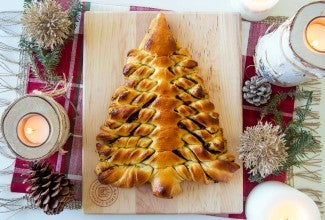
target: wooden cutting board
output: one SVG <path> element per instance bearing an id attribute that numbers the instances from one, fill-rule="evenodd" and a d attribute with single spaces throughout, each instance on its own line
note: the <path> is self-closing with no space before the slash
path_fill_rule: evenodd
<path id="1" fill-rule="evenodd" d="M 126 55 L 129 50 L 137 47 L 144 36 L 151 20 L 155 17 L 157 13 L 143 12 L 108 13 L 92 12 L 87 12 L 85 16 L 84 43 L 84 73 L 83 123 L 83 196 L 82 203 L 84 212 L 89 213 L 240 213 L 243 207 L 242 182 L 242 170 L 238 170 L 230 183 L 224 184 L 220 183 L 205 185 L 189 182 L 182 182 L 183 192 L 172 200 L 157 198 L 152 195 L 150 185 L 130 189 L 118 188 L 108 185 L 101 185 L 96 179 L 94 171 L 98 158 L 95 149 L 96 142 L 95 138 L 107 115 L 107 107 L 110 101 L 112 94 L 124 81 L 122 73 L 122 69 L 126 61 Z M 201 75 L 205 81 L 212 101 L 216 106 L 228 145 L 229 151 L 235 153 L 242 129 L 241 68 L 241 41 L 240 18 L 237 14 L 169 13 L 166 16 L 171 29 L 181 45 L 189 50 L 194 60 L 198 61 Z"/>

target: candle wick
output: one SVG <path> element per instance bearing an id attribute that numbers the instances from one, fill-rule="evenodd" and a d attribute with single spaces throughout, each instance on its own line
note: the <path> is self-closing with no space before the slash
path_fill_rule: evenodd
<path id="1" fill-rule="evenodd" d="M 30 127 L 28 127 L 27 129 L 26 127 L 25 133 L 30 134 L 31 134 L 36 130 Z"/>

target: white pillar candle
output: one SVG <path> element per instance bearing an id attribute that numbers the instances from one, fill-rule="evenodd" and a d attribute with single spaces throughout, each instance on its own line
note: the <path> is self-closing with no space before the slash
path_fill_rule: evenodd
<path id="1" fill-rule="evenodd" d="M 48 138 L 50 134 L 50 126 L 47 120 L 44 116 L 38 114 L 30 113 L 32 114 L 28 114 L 21 118 L 18 124 L 17 129 L 17 135 L 21 142 L 27 146 L 31 147 L 35 147 L 39 146 L 45 142 Z"/>
<path id="2" fill-rule="evenodd" d="M 254 62 L 257 73 L 267 79 L 270 83 L 281 86 L 295 86 L 318 78 L 325 77 L 325 54 L 324 50 L 325 38 L 325 1 L 316 1 L 308 4 L 299 9 L 295 15 L 292 18 L 288 19 L 275 30 L 260 37 L 255 48 Z"/>
<path id="3" fill-rule="evenodd" d="M 264 19 L 269 16 L 271 9 L 277 4 L 278 0 L 232 0 L 231 2 L 234 9 L 240 13 L 242 18 L 243 18 L 250 21 L 259 21 Z"/>
<path id="4" fill-rule="evenodd" d="M 260 184 L 253 189 L 250 193 L 247 199 L 245 211 L 247 220 L 321 220 L 320 213 L 317 206 L 313 200 L 305 194 L 283 183 L 274 181 L 269 181 Z"/>

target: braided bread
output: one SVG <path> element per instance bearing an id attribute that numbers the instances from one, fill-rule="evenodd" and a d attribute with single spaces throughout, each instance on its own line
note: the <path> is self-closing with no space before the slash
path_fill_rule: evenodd
<path id="1" fill-rule="evenodd" d="M 234 156 L 228 153 L 222 129 L 219 125 L 218 115 L 214 110 L 214 104 L 209 101 L 208 93 L 203 85 L 203 81 L 198 74 L 198 63 L 191 59 L 189 52 L 178 44 L 171 33 L 164 15 L 160 12 L 152 22 L 146 35 L 140 45 L 139 49 L 132 49 L 128 54 L 127 62 L 122 71 L 127 81 L 115 91 L 108 109 L 108 115 L 96 138 L 97 142 L 96 146 L 100 161 L 95 168 L 99 181 L 104 184 L 112 184 L 119 187 L 134 187 L 150 182 L 154 196 L 165 198 L 170 198 L 182 192 L 181 182 L 185 180 L 208 184 L 212 182 L 228 182 L 239 167 L 234 161 Z"/>

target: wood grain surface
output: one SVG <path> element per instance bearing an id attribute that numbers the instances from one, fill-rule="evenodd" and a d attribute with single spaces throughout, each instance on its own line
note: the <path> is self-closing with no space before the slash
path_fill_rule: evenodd
<path id="1" fill-rule="evenodd" d="M 121 13 L 87 12 L 85 16 L 84 44 L 83 123 L 83 197 L 82 201 L 84 213 L 211 213 L 241 213 L 243 205 L 242 169 L 238 170 L 230 183 L 219 183 L 206 185 L 189 182 L 182 182 L 183 193 L 172 199 L 163 199 L 154 197 L 151 192 L 151 188 L 149 184 L 136 188 L 127 189 L 98 184 L 94 171 L 98 158 L 95 147 L 96 143 L 95 138 L 107 114 L 107 107 L 110 101 L 112 94 L 118 86 L 122 85 L 124 81 L 122 73 L 122 69 L 126 61 L 126 54 L 130 49 L 138 47 L 156 13 L 144 12 L 127 12 Z M 242 128 L 241 69 L 241 41 L 240 18 L 237 14 L 167 13 L 166 16 L 170 27 L 179 43 L 190 51 L 192 58 L 199 63 L 200 74 L 204 80 L 212 101 L 216 105 L 216 110 L 220 115 L 220 122 L 228 143 L 228 151 L 236 155 L 236 162 L 240 164 L 236 153 Z"/>

